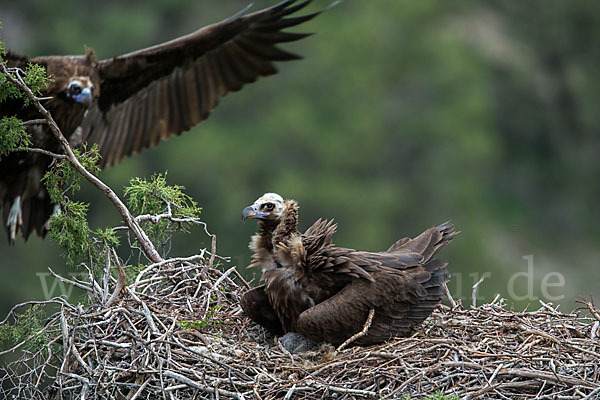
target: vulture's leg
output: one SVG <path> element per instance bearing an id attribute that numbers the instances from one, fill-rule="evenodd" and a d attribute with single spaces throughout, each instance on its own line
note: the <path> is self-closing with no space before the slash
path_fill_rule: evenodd
<path id="1" fill-rule="evenodd" d="M 21 197 L 20 195 L 15 198 L 12 206 L 11 206 L 7 220 L 7 226 L 10 232 L 10 241 L 14 241 L 16 237 L 17 232 L 20 226 L 22 225 L 23 221 L 21 205 Z"/>
<path id="2" fill-rule="evenodd" d="M 240 301 L 241 308 L 242 308 L 248 317 L 262 326 L 275 335 L 282 335 L 284 331 L 283 327 L 264 290 L 264 285 L 263 285 L 250 290 L 243 295 Z"/>

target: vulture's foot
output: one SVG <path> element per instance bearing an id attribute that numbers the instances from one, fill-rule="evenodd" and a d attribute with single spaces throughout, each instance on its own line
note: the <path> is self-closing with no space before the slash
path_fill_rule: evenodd
<path id="1" fill-rule="evenodd" d="M 9 228 L 10 236 L 10 241 L 14 241 L 16 237 L 17 232 L 19 228 L 23 222 L 22 216 L 21 201 L 21 196 L 17 196 L 14 200 L 9 212 L 7 220 L 7 227 Z"/>
<path id="2" fill-rule="evenodd" d="M 304 337 L 298 333 L 290 332 L 280 337 L 278 340 L 286 350 L 293 354 L 307 351 L 312 350 L 318 347 L 318 343 Z"/>
<path id="3" fill-rule="evenodd" d="M 43 227 L 45 231 L 49 231 L 50 229 L 50 223 L 53 216 L 57 216 L 61 214 L 62 211 L 61 210 L 60 205 L 56 204 L 55 204 L 51 215 L 44 224 Z"/>

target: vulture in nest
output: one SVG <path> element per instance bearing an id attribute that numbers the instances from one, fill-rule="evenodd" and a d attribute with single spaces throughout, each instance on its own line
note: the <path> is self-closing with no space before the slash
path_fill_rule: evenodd
<path id="1" fill-rule="evenodd" d="M 254 218 L 258 220 L 258 232 L 251 240 L 250 247 L 254 252 L 252 265 L 261 267 L 264 284 L 245 293 L 241 300 L 241 307 L 250 318 L 277 336 L 293 332 L 315 342 L 328 342 L 335 345 L 341 344 L 362 330 L 373 309 L 372 324 L 365 335 L 355 340 L 353 344 L 366 345 L 380 343 L 394 337 L 411 335 L 433 311 L 445 295 L 444 283 L 450 278 L 444 263 L 433 256 L 457 235 L 450 223 L 429 228 L 414 239 L 406 238 L 400 239 L 383 252 L 369 252 L 337 247 L 331 242 L 337 226 L 331 221 L 319 219 L 303 233 L 298 232 L 298 204 L 293 200 L 284 200 L 279 194 L 267 193 L 243 210 L 242 219 Z"/>
<path id="2" fill-rule="evenodd" d="M 210 112 L 227 93 L 239 90 L 246 84 L 278 71 L 272 62 L 294 60 L 300 57 L 276 47 L 281 43 L 299 40 L 310 34 L 284 32 L 285 28 L 300 24 L 315 17 L 319 12 L 295 16 L 289 16 L 305 7 L 311 0 L 298 3 L 294 0 L 286 0 L 272 7 L 248 14 L 243 11 L 223 21 L 200 29 L 192 33 L 164 43 L 105 60 L 97 60 L 90 51 L 84 56 L 45 56 L 30 58 L 9 52 L 6 57 L 7 66 L 25 68 L 28 63 L 43 65 L 53 80 L 44 95 L 52 98 L 43 103 L 53 116 L 64 135 L 74 147 L 97 144 L 102 157 L 100 167 L 115 165 L 123 158 L 158 143 L 172 135 L 178 135 L 206 119 Z M 49 218 L 54 209 L 40 180 L 51 164 L 52 158 L 41 153 L 15 152 L 5 157 L 0 157 L 0 206 L 2 210 L 2 222 L 11 243 L 19 233 L 26 240 L 33 230 L 43 237 L 47 231 Z M 34 147 L 60 154 L 60 145 L 45 124 L 28 125 Z M 22 101 L 9 100 L 1 105 L 0 116 L 16 116 L 25 121 L 41 118 L 33 106 L 23 107 Z"/>

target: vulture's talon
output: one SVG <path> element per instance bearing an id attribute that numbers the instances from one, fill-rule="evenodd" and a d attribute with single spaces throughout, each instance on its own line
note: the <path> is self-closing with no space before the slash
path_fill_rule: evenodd
<path id="1" fill-rule="evenodd" d="M 52 214 L 50 216 L 46 221 L 43 226 L 44 231 L 47 232 L 50 230 L 50 223 L 53 216 L 57 216 L 61 214 L 62 212 L 60 206 L 61 205 L 55 204 L 53 208 Z"/>
<path id="2" fill-rule="evenodd" d="M 8 227 L 10 234 L 10 241 L 14 241 L 17 233 L 23 222 L 22 214 L 21 201 L 21 196 L 17 196 L 14 200 L 9 212 L 6 225 Z"/>

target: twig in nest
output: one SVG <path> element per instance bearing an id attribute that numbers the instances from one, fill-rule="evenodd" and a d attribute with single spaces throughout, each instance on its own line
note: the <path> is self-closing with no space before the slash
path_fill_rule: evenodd
<path id="1" fill-rule="evenodd" d="M 453 298 L 449 289 L 446 283 L 444 283 L 443 286 L 444 289 L 447 297 L 451 304 L 452 308 L 456 308 L 457 307 L 457 303 L 456 302 Z"/>
<path id="2" fill-rule="evenodd" d="M 481 278 L 478 282 L 473 285 L 472 300 L 472 307 L 474 308 L 476 307 L 477 291 L 479 285 L 484 281 L 485 277 L 485 275 L 481 277 Z"/>
<path id="3" fill-rule="evenodd" d="M 296 384 L 293 384 L 293 385 L 288 391 L 283 399 L 284 400 L 289 400 L 293 394 L 296 389 Z"/>
<path id="4" fill-rule="evenodd" d="M 237 399 L 244 400 L 244 396 L 238 393 L 233 392 L 225 390 L 208 387 L 201 385 L 194 381 L 180 374 L 176 373 L 172 371 L 168 371 L 164 372 L 165 377 L 166 376 L 177 380 L 191 387 L 213 394 L 220 394 L 226 396 L 232 397 Z"/>
<path id="5" fill-rule="evenodd" d="M 68 279 L 61 276 L 56 273 L 49 267 L 48 268 L 48 269 L 51 275 L 60 281 L 64 282 L 71 285 L 93 293 L 94 293 L 94 291 L 92 287 L 77 281 Z"/>
<path id="6" fill-rule="evenodd" d="M 230 268 L 220 276 L 214 284 L 213 287 L 214 289 L 218 289 L 218 287 L 222 282 L 223 280 L 227 278 L 229 274 L 236 270 L 236 268 L 235 266 Z"/>
<path id="7" fill-rule="evenodd" d="M 597 395 L 600 394 L 600 387 L 598 387 L 589 394 L 589 395 L 582 399 L 583 400 L 591 400 L 595 398 L 596 398 Z"/>
<path id="8" fill-rule="evenodd" d="M 340 351 L 346 347 L 348 345 L 357 339 L 365 335 L 370 327 L 372 322 L 375 310 L 371 309 L 362 330 L 354 335 L 348 339 L 337 348 L 336 351 Z"/>
<path id="9" fill-rule="evenodd" d="M 576 300 L 577 303 L 584 304 L 588 309 L 590 313 L 596 320 L 600 321 L 600 314 L 599 310 L 595 307 L 592 301 Z"/>
<path id="10" fill-rule="evenodd" d="M 119 298 L 120 294 L 124 287 L 126 283 L 126 276 L 124 271 L 120 264 L 118 257 L 114 249 L 113 248 L 113 252 L 116 262 L 117 271 L 118 275 L 118 279 L 114 290 L 111 296 L 106 303 L 105 306 L 108 307 Z"/>
<path id="11" fill-rule="evenodd" d="M 595 339 L 597 335 L 598 331 L 600 327 L 600 321 L 596 321 L 593 325 L 590 334 L 591 339 Z"/>

